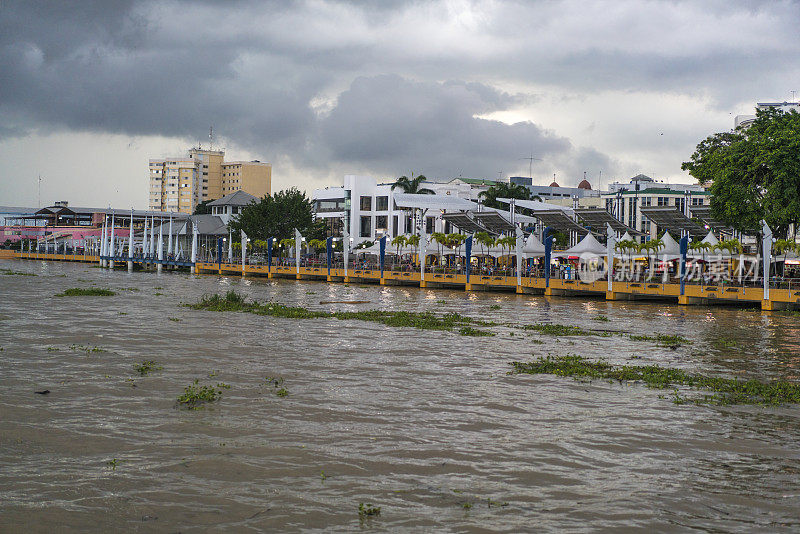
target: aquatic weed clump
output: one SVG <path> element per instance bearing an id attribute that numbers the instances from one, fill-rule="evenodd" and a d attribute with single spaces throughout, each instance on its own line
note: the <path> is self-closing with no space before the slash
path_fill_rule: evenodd
<path id="1" fill-rule="evenodd" d="M 199 380 L 195 379 L 194 383 L 184 388 L 184 393 L 177 397 L 178 406 L 193 410 L 203 408 L 205 404 L 215 402 L 221 398 L 224 389 L 230 389 L 230 385 L 219 383 L 215 385 L 199 385 Z"/>
<path id="2" fill-rule="evenodd" d="M 393 327 L 411 327 L 421 329 L 450 331 L 468 325 L 493 326 L 497 323 L 478 320 L 455 313 L 440 315 L 428 312 L 391 311 L 379 310 L 329 312 L 271 302 L 261 304 L 256 301 L 249 301 L 234 291 L 230 291 L 225 295 L 206 295 L 199 302 L 186 305 L 195 310 L 248 312 L 259 315 L 283 318 L 302 319 L 325 318 L 343 320 L 356 320 L 379 323 Z"/>
<path id="3" fill-rule="evenodd" d="M 542 334 L 554 336 L 581 336 L 590 335 L 591 333 L 579 327 L 569 325 L 565 325 L 553 323 L 535 323 L 537 324 L 523 325 L 521 329 L 537 331 Z"/>
<path id="4" fill-rule="evenodd" d="M 684 344 L 690 344 L 691 342 L 687 339 L 679 335 L 657 334 L 653 336 L 647 335 L 630 335 L 630 339 L 637 341 L 651 341 L 655 342 L 660 346 L 670 348 L 676 348 Z"/>
<path id="5" fill-rule="evenodd" d="M 622 382 L 635 381 L 644 383 L 649 387 L 659 389 L 667 389 L 679 386 L 709 390 L 714 393 L 695 398 L 683 397 L 676 392 L 674 402 L 679 405 L 688 403 L 721 405 L 744 404 L 754 404 L 775 405 L 800 403 L 800 384 L 785 381 L 763 382 L 756 380 L 743 380 L 688 373 L 681 369 L 663 367 L 658 365 L 634 366 L 627 365 L 614 366 L 602 360 L 594 361 L 575 355 L 539 357 L 535 362 L 512 362 L 513 370 L 508 374 L 548 374 L 579 379 L 603 379 Z"/>
<path id="6" fill-rule="evenodd" d="M 55 295 L 56 297 L 77 296 L 113 296 L 117 294 L 109 289 L 97 288 L 93 287 L 91 288 L 70 288 L 65 290 L 61 293 Z"/>
<path id="7" fill-rule="evenodd" d="M 151 360 L 146 360 L 139 364 L 134 365 L 134 370 L 140 374 L 141 376 L 145 376 L 151 372 L 156 371 L 162 370 L 164 366 L 158 365 L 157 361 Z"/>

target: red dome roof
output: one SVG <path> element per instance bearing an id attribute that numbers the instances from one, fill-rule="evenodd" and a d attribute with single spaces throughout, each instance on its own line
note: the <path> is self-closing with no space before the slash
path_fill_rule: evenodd
<path id="1" fill-rule="evenodd" d="M 558 183 L 554 181 L 550 184 L 549 188 L 550 187 L 560 187 Z"/>
<path id="2" fill-rule="evenodd" d="M 578 185 L 578 188 L 587 190 L 591 190 L 592 188 L 590 183 L 585 179 Z"/>

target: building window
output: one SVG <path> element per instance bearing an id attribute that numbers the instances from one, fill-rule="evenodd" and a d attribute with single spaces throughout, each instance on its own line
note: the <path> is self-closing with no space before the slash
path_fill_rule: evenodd
<path id="1" fill-rule="evenodd" d="M 430 234 L 434 232 L 434 228 L 435 218 L 433 217 L 426 217 L 426 233 L 430 235 Z"/>
<path id="2" fill-rule="evenodd" d="M 377 196 L 376 199 L 376 211 L 388 211 L 388 196 Z"/>
<path id="3" fill-rule="evenodd" d="M 376 221 L 375 225 L 376 229 L 376 234 L 380 232 L 383 236 L 387 233 L 388 225 L 388 216 L 384 215 L 380 215 L 375 218 Z"/>
<path id="4" fill-rule="evenodd" d="M 362 216 L 360 219 L 360 237 L 367 237 L 367 238 L 371 237 L 371 216 Z M 366 197 L 362 197 L 362 199 Z"/>
<path id="5" fill-rule="evenodd" d="M 392 222 L 392 228 L 393 232 L 392 233 L 393 237 L 397 237 L 398 235 L 398 216 L 394 214 Z"/>
<path id="6" fill-rule="evenodd" d="M 372 198 L 369 196 L 361 196 L 360 199 L 360 210 L 363 211 L 371 211 Z"/>

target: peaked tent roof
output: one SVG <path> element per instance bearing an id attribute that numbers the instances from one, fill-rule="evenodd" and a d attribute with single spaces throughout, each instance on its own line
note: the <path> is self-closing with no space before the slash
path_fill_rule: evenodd
<path id="1" fill-rule="evenodd" d="M 523 257 L 528 258 L 542 256 L 544 256 L 545 252 L 545 248 L 542 242 L 532 233 L 531 233 L 526 240 L 524 244 L 522 249 Z"/>
<path id="2" fill-rule="evenodd" d="M 633 240 L 633 239 L 629 232 L 626 231 L 620 239 L 620 241 L 628 241 Z"/>
<path id="3" fill-rule="evenodd" d="M 605 246 L 598 242 L 597 240 L 590 231 L 581 241 L 571 248 L 553 255 L 557 257 L 578 256 L 585 254 L 597 256 L 601 256 L 605 255 L 607 251 Z"/>
<path id="4" fill-rule="evenodd" d="M 703 238 L 701 242 L 708 243 L 712 244 L 710 245 L 715 245 L 719 243 L 719 240 L 714 236 L 713 231 L 709 231 L 709 233 Z"/>

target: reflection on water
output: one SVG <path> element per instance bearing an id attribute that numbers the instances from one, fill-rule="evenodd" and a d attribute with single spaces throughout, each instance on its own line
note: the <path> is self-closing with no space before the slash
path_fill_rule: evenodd
<path id="1" fill-rule="evenodd" d="M 540 355 L 572 353 L 615 361 L 656 362 L 704 372 L 768 379 L 798 379 L 798 316 L 747 309 L 684 307 L 663 304 L 552 299 L 522 295 L 169 274 L 110 272 L 85 265 L 4 261 L 0 266 L 37 273 L 38 277 L 0 276 L 0 531 L 248 531 L 283 530 L 502 531 L 614 529 L 752 531 L 796 531 L 800 526 L 800 413 L 797 407 L 679 407 L 643 386 L 584 382 L 550 376 L 507 376 L 508 362 Z M 635 333 L 679 333 L 693 342 L 674 351 L 622 336 L 557 338 L 499 328 L 494 338 L 470 338 L 447 332 L 392 328 L 375 323 L 328 320 L 290 320 L 244 314 L 195 311 L 179 305 L 231 287 L 253 298 L 328 310 L 363 309 L 455 311 L 472 317 L 515 323 L 552 322 Z M 175 397 L 194 380 L 232 385 L 217 405 L 197 412 L 175 409 Z M 115 297 L 54 298 L 64 288 L 95 285 L 116 289 Z M 147 359 L 158 361 L 165 369 L 141 378 L 132 366 Z M 359 523 L 359 502 L 380 505 L 382 515 Z M 290 396 L 280 399 L 266 377 L 282 377 Z M 326 300 L 369 300 L 370 305 L 319 305 Z"/>

